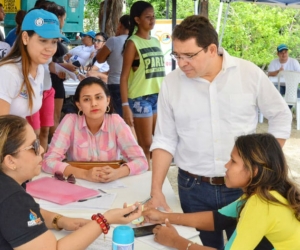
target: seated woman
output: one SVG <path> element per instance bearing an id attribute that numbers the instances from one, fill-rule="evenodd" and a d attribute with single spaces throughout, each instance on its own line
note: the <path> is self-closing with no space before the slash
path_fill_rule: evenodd
<path id="1" fill-rule="evenodd" d="M 107 83 L 108 76 L 108 72 L 110 69 L 110 68 L 107 62 L 105 60 L 103 63 L 99 63 L 96 61 L 96 57 L 94 57 L 93 61 L 92 59 L 92 64 L 88 69 L 86 76 L 89 77 L 95 77 L 99 78 L 106 83 Z M 96 51 L 99 51 L 105 44 L 108 38 L 107 34 L 103 32 L 100 32 L 95 35 L 94 44 Z"/>
<path id="2" fill-rule="evenodd" d="M 93 216 L 93 220 L 66 217 L 40 208 L 33 198 L 25 190 L 26 187 L 24 183 L 28 180 L 40 174 L 43 149 L 40 145 L 32 128 L 25 119 L 18 116 L 10 115 L 0 116 L 0 160 L 1 158 L 0 172 L 0 249 L 10 250 L 47 249 L 51 250 L 58 249 L 63 249 L 82 250 L 87 248 L 100 234 L 108 232 L 109 226 L 103 218 L 107 219 L 108 223 L 126 224 L 141 215 L 141 206 L 139 206 L 138 212 L 132 214 L 128 217 L 124 217 L 125 214 L 134 210 L 138 204 L 124 209 L 113 209 L 106 212 L 102 215 L 97 215 Z M 76 231 L 58 240 L 49 229 Z"/>
<path id="3" fill-rule="evenodd" d="M 145 211 L 143 214 L 147 222 L 158 223 L 162 223 L 166 222 L 166 226 L 157 226 L 153 231 L 155 234 L 155 240 L 161 244 L 179 249 L 195 250 L 213 249 L 213 248 L 201 246 L 193 243 L 179 235 L 170 223 L 194 227 L 203 230 L 212 231 L 216 229 L 221 230 L 233 225 L 237 223 L 236 231 L 231 237 L 225 247 L 225 249 L 235 250 L 272 249 L 300 249 L 300 192 L 288 177 L 288 169 L 282 149 L 275 137 L 269 134 L 250 134 L 252 135 L 241 136 L 236 140 L 235 145 L 232 151 L 230 161 L 225 165 L 226 169 L 225 182 L 227 187 L 232 188 L 242 188 L 244 192 L 243 196 L 237 201 L 217 211 L 211 211 L 185 214 L 165 213 L 153 209 Z"/>
<path id="4" fill-rule="evenodd" d="M 54 134 L 50 145 L 48 151 L 45 155 L 42 167 L 44 171 L 51 173 L 58 171 L 62 172 L 66 176 L 73 174 L 78 178 L 84 179 L 94 182 L 109 182 L 128 175 L 140 174 L 148 169 L 148 165 L 143 151 L 137 143 L 130 129 L 119 115 L 112 113 L 112 109 L 110 103 L 110 95 L 106 85 L 100 78 L 89 77 L 80 82 L 76 90 L 74 97 L 75 104 L 78 109 L 78 114 L 67 114 L 61 122 Z M 120 159 L 120 152 L 126 163 L 116 170 L 109 166 L 101 167 L 95 167 L 89 170 L 77 168 L 64 161 L 66 153 L 68 161 L 110 161 Z"/>

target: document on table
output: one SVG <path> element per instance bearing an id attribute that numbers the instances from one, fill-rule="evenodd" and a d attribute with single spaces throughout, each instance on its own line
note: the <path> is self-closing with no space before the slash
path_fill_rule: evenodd
<path id="1" fill-rule="evenodd" d="M 174 225 L 173 223 L 173 225 L 176 229 L 179 235 L 187 239 L 190 239 L 198 235 L 200 233 L 193 228 L 179 225 Z M 145 236 L 136 238 L 134 239 L 137 240 L 149 245 L 155 249 L 166 249 L 166 247 L 154 241 L 154 235 L 147 235 L 149 236 Z"/>
<path id="2" fill-rule="evenodd" d="M 117 195 L 116 193 L 110 193 L 108 194 L 100 193 L 98 194 L 102 196 L 101 197 L 92 199 L 87 199 L 86 201 L 80 202 L 73 202 L 65 205 L 61 205 L 40 199 L 38 202 L 42 208 L 49 210 L 70 210 L 91 209 L 102 209 L 106 210 L 110 209 Z"/>
<path id="3" fill-rule="evenodd" d="M 76 184 L 84 187 L 98 190 L 99 189 L 105 190 L 119 188 L 125 188 L 126 186 L 122 181 L 118 180 L 113 181 L 106 183 L 97 183 L 83 180 L 79 179 L 77 179 L 76 182 Z"/>

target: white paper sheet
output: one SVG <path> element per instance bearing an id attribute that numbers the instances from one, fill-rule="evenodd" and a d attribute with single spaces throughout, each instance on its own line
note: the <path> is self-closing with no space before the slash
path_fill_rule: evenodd
<path id="1" fill-rule="evenodd" d="M 48 201 L 42 200 L 40 199 L 38 202 L 42 208 L 52 211 L 53 210 L 71 210 L 92 209 L 102 209 L 106 210 L 110 209 L 117 195 L 116 193 L 112 193 L 106 194 L 101 193 L 101 197 L 93 199 L 88 200 L 83 202 L 73 202 L 65 205 L 61 205 L 53 203 Z"/>
<path id="2" fill-rule="evenodd" d="M 199 232 L 194 229 L 194 228 L 178 225 L 173 225 L 176 229 L 180 236 L 185 237 L 183 238 L 189 239 L 199 235 Z M 149 245 L 155 249 L 166 249 L 166 247 L 154 241 L 154 235 L 150 235 L 146 236 L 135 238 L 135 240 L 138 240 L 148 245 Z M 167 248 L 170 249 L 172 248 Z"/>
<path id="3" fill-rule="evenodd" d="M 106 183 L 97 183 L 83 180 L 79 179 L 76 179 L 76 184 L 81 186 L 89 188 L 98 190 L 99 189 L 106 190 L 104 191 L 111 189 L 119 188 L 123 188 L 127 187 L 122 181 L 118 180 L 113 181 Z"/>
<path id="4" fill-rule="evenodd" d="M 70 78 L 74 80 L 74 81 L 78 81 L 76 74 L 68 70 L 57 63 L 55 63 L 55 70 L 58 74 L 58 72 L 62 72 L 66 73 L 66 77 L 67 79 Z"/>

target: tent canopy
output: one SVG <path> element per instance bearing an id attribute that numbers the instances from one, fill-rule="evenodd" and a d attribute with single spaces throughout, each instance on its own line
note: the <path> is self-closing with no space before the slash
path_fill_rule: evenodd
<path id="1" fill-rule="evenodd" d="M 253 0 L 220 0 L 220 2 L 228 3 L 235 2 L 245 2 L 254 3 L 265 4 L 269 5 L 282 7 L 287 6 L 294 8 L 300 8 L 300 0 Z"/>

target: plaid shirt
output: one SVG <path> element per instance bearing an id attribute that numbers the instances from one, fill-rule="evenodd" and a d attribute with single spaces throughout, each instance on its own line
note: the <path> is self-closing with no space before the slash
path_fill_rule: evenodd
<path id="1" fill-rule="evenodd" d="M 85 116 L 79 116 L 75 114 L 67 114 L 60 123 L 55 132 L 48 150 L 44 157 L 44 159 L 42 167 L 45 172 L 52 173 L 59 171 L 64 172 L 65 168 L 70 164 L 61 161 L 66 158 L 65 155 L 67 155 L 67 161 L 103 161 L 120 160 L 120 152 L 130 170 L 130 175 L 140 174 L 148 169 L 148 164 L 142 149 L 137 143 L 129 127 L 119 115 L 115 114 L 105 114 L 103 122 L 98 132 L 94 134 L 91 133 L 86 124 Z"/>

